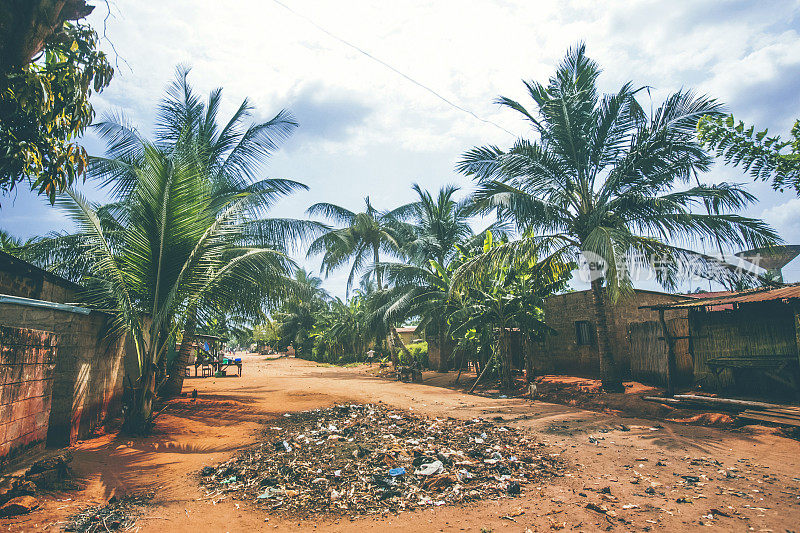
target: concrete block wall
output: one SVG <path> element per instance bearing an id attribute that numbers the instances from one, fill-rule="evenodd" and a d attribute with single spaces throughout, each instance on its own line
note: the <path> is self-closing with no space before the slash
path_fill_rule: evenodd
<path id="1" fill-rule="evenodd" d="M 430 369 L 440 372 L 446 372 L 452 367 L 451 357 L 456 343 L 451 339 L 445 338 L 442 346 L 440 346 L 438 335 L 432 335 L 427 337 L 428 347 L 428 363 Z"/>
<path id="2" fill-rule="evenodd" d="M 58 337 L 54 333 L 18 327 L 0 326 L 0 466 L 22 451 L 43 447 L 47 439 L 48 423 L 50 417 L 54 370 L 58 347 Z"/>
<path id="3" fill-rule="evenodd" d="M 125 354 L 124 339 L 109 343 L 103 340 L 107 317 L 101 313 L 82 314 L 63 310 L 28 306 L 11 303 L 0 303 L 0 323 L 4 324 L 54 332 L 59 338 L 59 347 L 53 372 L 52 399 L 47 437 L 47 445 L 63 446 L 89 436 L 108 419 L 118 413 L 122 401 Z"/>
<path id="4" fill-rule="evenodd" d="M 0 252 L 0 294 L 15 296 L 52 302 L 65 303 L 74 302 L 79 287 L 68 280 L 64 279 L 4 252 Z"/>
<path id="5" fill-rule="evenodd" d="M 543 342 L 534 343 L 533 349 L 534 369 L 537 374 L 546 373 L 561 373 L 592 377 L 599 376 L 600 369 L 597 342 L 596 321 L 591 290 L 567 293 L 550 297 L 544 302 L 545 322 L 557 332 L 555 336 L 547 335 Z M 633 295 L 619 300 L 616 304 L 607 306 L 607 318 L 615 358 L 624 376 L 630 375 L 631 348 L 628 339 L 628 326 L 632 323 L 658 320 L 658 312 L 648 309 L 640 309 L 641 306 L 680 301 L 686 297 L 657 292 L 636 290 Z M 594 343 L 590 345 L 577 345 L 575 326 L 576 321 L 588 321 L 594 334 Z M 667 312 L 667 319 L 677 316 L 682 312 Z"/>

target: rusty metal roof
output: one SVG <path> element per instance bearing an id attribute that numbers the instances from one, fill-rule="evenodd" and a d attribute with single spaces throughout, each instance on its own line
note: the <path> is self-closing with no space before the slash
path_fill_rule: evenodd
<path id="1" fill-rule="evenodd" d="M 662 309 L 677 309 L 707 307 L 713 307 L 726 305 L 774 301 L 781 301 L 800 300 L 800 284 L 793 284 L 778 288 L 761 288 L 732 293 L 722 296 L 703 298 L 694 298 L 681 302 L 670 304 L 663 304 L 647 306 L 642 306 L 643 308 Z"/>

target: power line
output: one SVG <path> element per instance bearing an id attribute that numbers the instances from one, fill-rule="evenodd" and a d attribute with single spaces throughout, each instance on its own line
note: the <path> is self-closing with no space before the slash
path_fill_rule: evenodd
<path id="1" fill-rule="evenodd" d="M 315 22 L 314 20 L 298 12 L 279 0 L 272 0 L 272 2 L 282 7 L 291 13 L 309 23 L 320 31 L 334 39 L 351 48 L 383 66 L 433 95 L 450 106 L 484 123 L 494 126 L 515 137 L 516 135 L 502 126 L 490 120 L 482 118 L 470 110 L 463 107 L 455 103 L 428 86 L 414 79 L 390 64 L 375 56 L 360 47 L 329 31 Z"/>

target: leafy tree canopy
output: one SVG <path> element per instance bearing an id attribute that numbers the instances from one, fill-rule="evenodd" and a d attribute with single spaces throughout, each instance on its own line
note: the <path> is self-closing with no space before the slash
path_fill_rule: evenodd
<path id="1" fill-rule="evenodd" d="M 702 142 L 715 151 L 718 157 L 723 157 L 726 163 L 741 167 L 755 179 L 771 180 L 774 189 L 782 191 L 787 187 L 792 187 L 800 196 L 800 120 L 795 121 L 790 133 L 792 140 L 782 140 L 780 136 L 769 136 L 767 128 L 757 133 L 754 126 L 747 127 L 744 122 L 735 120 L 733 114 L 725 117 L 705 116 L 698 122 L 698 133 Z"/>
<path id="2" fill-rule="evenodd" d="M 47 195 L 52 203 L 58 191 L 63 190 L 85 172 L 88 154 L 75 141 L 93 121 L 94 111 L 89 101 L 92 91 L 99 92 L 110 83 L 114 72 L 104 53 L 98 50 L 98 35 L 90 26 L 76 21 L 88 15 L 94 8 L 81 0 L 0 0 L 0 192 L 7 194 L 21 181 L 27 179 L 34 190 Z"/>

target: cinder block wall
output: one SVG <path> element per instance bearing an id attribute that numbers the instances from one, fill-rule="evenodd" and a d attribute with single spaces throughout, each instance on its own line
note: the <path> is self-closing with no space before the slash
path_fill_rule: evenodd
<path id="1" fill-rule="evenodd" d="M 22 451 L 43 447 L 47 439 L 48 423 L 51 410 L 51 398 L 58 339 L 54 333 L 23 328 L 0 326 L 0 466 Z"/>
<path id="2" fill-rule="evenodd" d="M 558 333 L 553 336 L 547 335 L 543 342 L 535 343 L 532 348 L 536 373 L 564 373 L 590 377 L 600 376 L 599 357 L 596 343 L 597 339 L 596 324 L 591 290 L 567 293 L 550 297 L 545 302 L 545 322 Z M 658 320 L 658 312 L 648 309 L 640 309 L 641 306 L 679 301 L 686 298 L 679 295 L 637 290 L 634 295 L 620 300 L 615 304 L 607 306 L 607 320 L 611 336 L 615 358 L 624 376 L 628 376 L 630 372 L 631 349 L 628 340 L 628 324 Z M 590 345 L 577 345 L 575 321 L 588 321 L 594 333 L 595 344 Z M 667 312 L 667 318 L 679 316 L 680 312 Z"/>
<path id="3" fill-rule="evenodd" d="M 34 307 L 3 302 L 0 306 L 0 323 L 14 326 L 54 332 L 59 338 L 58 351 L 53 372 L 52 399 L 47 437 L 47 445 L 63 446 L 88 436 L 108 419 L 118 413 L 122 400 L 124 369 L 124 339 L 111 343 L 103 340 L 106 315 L 99 313 L 81 314 L 62 310 Z"/>
<path id="4" fill-rule="evenodd" d="M 0 251 L 0 294 L 8 295 L 53 302 L 64 303 L 74 302 L 79 288 L 76 284 L 61 278 L 6 253 Z"/>
<path id="5" fill-rule="evenodd" d="M 432 335 L 426 338 L 428 343 L 428 362 L 430 369 L 440 372 L 447 372 L 451 367 L 451 359 L 455 346 L 455 342 L 451 339 L 445 337 L 443 346 L 439 346 L 439 335 Z"/>

